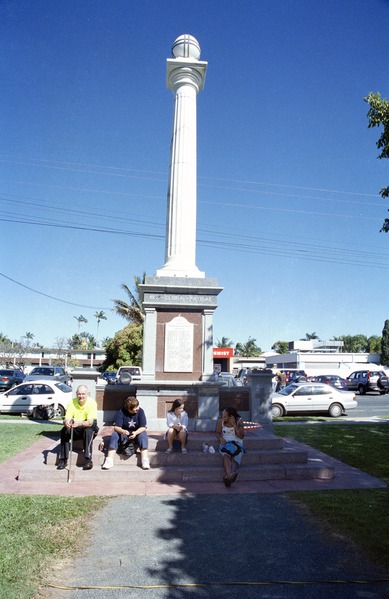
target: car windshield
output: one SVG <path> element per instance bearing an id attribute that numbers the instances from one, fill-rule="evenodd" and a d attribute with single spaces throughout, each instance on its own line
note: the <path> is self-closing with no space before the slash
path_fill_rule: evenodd
<path id="1" fill-rule="evenodd" d="M 33 375 L 46 375 L 53 376 L 54 374 L 54 369 L 52 368 L 34 368 L 31 373 Z"/>
<path id="2" fill-rule="evenodd" d="M 299 389 L 299 385 L 293 384 L 292 384 L 285 387 L 277 392 L 278 393 L 282 395 L 287 395 L 285 396 L 292 394 L 298 387 Z"/>
<path id="3" fill-rule="evenodd" d="M 0 370 L 0 375 L 3 376 L 12 376 L 14 372 L 15 371 L 9 370 Z"/>

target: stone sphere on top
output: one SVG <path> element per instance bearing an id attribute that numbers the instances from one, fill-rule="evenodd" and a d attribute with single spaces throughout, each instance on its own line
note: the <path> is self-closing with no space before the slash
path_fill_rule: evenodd
<path id="1" fill-rule="evenodd" d="M 172 49 L 172 55 L 176 58 L 187 58 L 195 60 L 199 60 L 201 51 L 200 46 L 197 40 L 191 35 L 186 34 L 178 37 L 173 44 Z"/>

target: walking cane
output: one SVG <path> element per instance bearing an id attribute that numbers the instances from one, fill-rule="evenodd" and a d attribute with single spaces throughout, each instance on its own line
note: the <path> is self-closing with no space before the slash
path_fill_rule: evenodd
<path id="1" fill-rule="evenodd" d="M 71 420 L 70 442 L 69 447 L 69 460 L 68 477 L 67 482 L 70 483 L 71 481 L 71 473 L 72 463 L 73 443 L 73 428 L 74 420 Z"/>

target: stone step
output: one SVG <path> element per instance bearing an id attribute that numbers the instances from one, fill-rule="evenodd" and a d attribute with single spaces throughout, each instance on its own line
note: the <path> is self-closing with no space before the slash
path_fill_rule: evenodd
<path id="1" fill-rule="evenodd" d="M 111 470 L 103 470 L 99 464 L 95 462 L 93 470 L 85 471 L 81 467 L 73 466 L 70 475 L 72 481 L 99 482 L 103 485 L 107 483 L 118 482 L 164 482 L 168 483 L 207 482 L 221 480 L 224 473 L 221 459 L 219 462 L 205 468 L 194 466 L 167 466 L 163 468 L 153 467 L 149 470 L 142 470 L 136 462 L 116 465 Z M 324 463 L 316 461 L 303 464 L 280 464 L 250 465 L 246 464 L 239 469 L 239 479 L 245 481 L 286 480 L 303 480 L 314 479 L 329 480 L 333 478 L 333 469 Z M 19 474 L 19 480 L 33 482 L 38 481 L 65 482 L 68 478 L 68 469 L 60 471 L 53 467 L 42 470 L 32 465 L 22 469 Z"/>
<path id="2" fill-rule="evenodd" d="M 149 456 L 151 468 L 145 471 L 141 468 L 140 452 L 130 458 L 114 455 L 114 467 L 109 470 L 101 469 L 106 455 L 98 449 L 101 437 L 95 438 L 93 454 L 94 469 L 87 471 L 82 470 L 85 461 L 81 443 L 75 443 L 72 455 L 70 477 L 72 481 L 90 481 L 104 483 L 125 481 L 144 482 L 156 481 L 169 483 L 198 482 L 207 482 L 221 480 L 223 476 L 223 459 L 217 450 L 214 454 L 204 453 L 202 449 L 204 441 L 216 447 L 213 434 L 201 433 L 191 434 L 187 445 L 188 453 L 184 454 L 179 450 L 166 455 L 167 444 L 163 433 L 149 433 Z M 245 436 L 245 445 L 247 452 L 242 459 L 242 466 L 239 471 L 239 478 L 246 481 L 319 479 L 326 480 L 333 478 L 333 468 L 327 465 L 321 460 L 309 460 L 307 451 L 294 447 L 293 444 L 262 430 Z M 52 450 L 38 455 L 26 466 L 19 471 L 19 481 L 40 481 L 63 482 L 69 479 L 70 460 L 66 469 L 59 471 L 56 467 L 59 451 L 59 442 L 53 446 Z M 110 431 L 105 430 L 103 436 L 108 439 Z"/>

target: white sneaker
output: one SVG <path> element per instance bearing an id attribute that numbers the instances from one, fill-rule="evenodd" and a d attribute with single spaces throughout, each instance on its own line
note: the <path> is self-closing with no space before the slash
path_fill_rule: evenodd
<path id="1" fill-rule="evenodd" d="M 172 448 L 168 448 L 165 452 L 167 454 L 171 454 L 173 452 Z"/>
<path id="2" fill-rule="evenodd" d="M 148 459 L 147 458 L 143 458 L 141 463 L 142 467 L 143 470 L 147 470 L 150 469 L 150 463 Z"/>
<path id="3" fill-rule="evenodd" d="M 106 457 L 103 465 L 102 468 L 103 469 L 107 470 L 112 468 L 114 465 L 113 458 L 109 457 Z"/>

